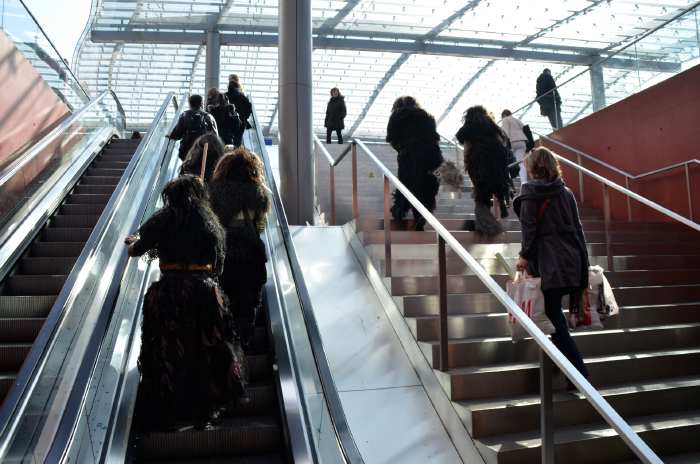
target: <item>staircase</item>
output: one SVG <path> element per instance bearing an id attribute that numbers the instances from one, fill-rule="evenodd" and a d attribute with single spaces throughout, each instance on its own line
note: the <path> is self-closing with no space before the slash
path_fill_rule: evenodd
<path id="1" fill-rule="evenodd" d="M 0 285 L 0 403 L 4 399 L 11 387 L 45 320 L 93 229 L 122 176 L 140 141 L 122 140 L 117 139 L 112 141 L 94 161 L 15 266 L 13 270 Z"/>
<path id="2" fill-rule="evenodd" d="M 621 315 L 606 321 L 604 330 L 573 334 L 590 372 L 591 383 L 666 462 L 700 462 L 700 357 L 700 244 L 694 231 L 675 223 L 612 223 L 612 236 L 615 272 L 606 273 L 621 307 Z M 448 252 L 448 307 L 449 369 L 445 372 L 433 370 L 486 463 L 534 463 L 540 461 L 538 347 L 530 339 L 514 344 L 510 341 L 506 310 L 456 256 Z M 438 323 L 437 241 L 435 232 L 410 232 L 411 220 L 404 224 L 392 223 L 392 278 L 383 280 L 428 362 L 434 367 L 439 364 Z M 566 464 L 633 461 L 634 456 L 579 392 L 565 393 L 563 375 L 555 378 L 556 460 Z M 460 200 L 441 191 L 435 215 L 460 242 L 504 287 L 507 278 L 494 257 L 498 251 L 513 263 L 520 248 L 520 226 L 513 213 L 504 223 L 507 232 L 487 241 L 473 233 L 473 204 L 468 183 Z M 385 275 L 381 178 L 365 156 L 358 154 L 360 218 L 356 225 L 359 238 L 380 275 Z M 601 212 L 583 207 L 581 213 L 592 263 L 607 267 Z M 395 153 L 387 145 L 371 145 L 372 151 L 396 173 Z M 348 220 L 350 196 L 337 190 L 339 219 Z M 319 166 L 318 196 L 322 209 L 328 200 L 323 175 L 327 167 Z M 349 158 L 345 170 L 336 171 L 336 182 L 340 189 L 349 189 Z"/>

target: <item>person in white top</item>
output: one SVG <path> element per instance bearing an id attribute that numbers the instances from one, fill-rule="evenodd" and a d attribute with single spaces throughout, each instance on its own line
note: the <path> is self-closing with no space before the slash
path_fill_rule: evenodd
<path id="1" fill-rule="evenodd" d="M 508 137 L 510 141 L 512 150 L 516 160 L 520 162 L 519 175 L 522 184 L 523 183 L 527 182 L 527 172 L 524 161 L 522 162 L 525 156 L 527 137 L 524 132 L 523 128 L 524 126 L 522 122 L 513 116 L 511 111 L 506 109 L 502 113 L 501 127 Z"/>

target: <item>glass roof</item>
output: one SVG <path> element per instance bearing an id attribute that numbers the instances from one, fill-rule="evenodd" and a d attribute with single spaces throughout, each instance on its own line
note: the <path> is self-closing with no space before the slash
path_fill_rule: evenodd
<path id="1" fill-rule="evenodd" d="M 603 74 L 608 104 L 682 69 L 698 58 L 698 15 L 694 10 L 634 45 L 622 48 L 697 3 L 689 0 L 571 0 L 540 2 L 525 0 L 311 0 L 315 39 L 313 82 L 314 127 L 321 131 L 330 88 L 337 86 L 346 97 L 347 108 L 346 129 L 362 136 L 383 136 L 393 99 L 410 93 L 439 120 L 440 133 L 453 135 L 467 106 L 482 104 L 498 115 L 503 108 L 520 109 L 535 97 L 535 80 L 545 66 L 551 69 L 561 88 L 564 122 L 577 119 L 592 111 L 589 64 L 622 50 L 615 58 L 604 63 Z M 260 119 L 273 134 L 277 128 L 277 48 L 278 0 L 93 0 L 92 14 L 73 61 L 78 77 L 93 94 L 112 86 L 122 102 L 131 126 L 148 126 L 166 91 L 204 93 L 205 50 L 202 31 L 214 27 L 222 33 L 221 82 L 233 71 L 241 76 L 247 92 L 253 96 Z M 547 121 L 536 106 L 517 112 L 536 128 L 547 130 Z M 326 44 L 318 38 L 334 39 Z"/>

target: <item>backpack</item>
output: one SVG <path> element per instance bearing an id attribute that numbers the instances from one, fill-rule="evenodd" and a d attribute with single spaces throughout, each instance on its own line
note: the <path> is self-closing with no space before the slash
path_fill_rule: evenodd
<path id="1" fill-rule="evenodd" d="M 189 115 L 185 137 L 188 140 L 195 140 L 200 136 L 212 131 L 213 131 L 213 125 L 207 114 L 201 111 L 193 111 Z"/>

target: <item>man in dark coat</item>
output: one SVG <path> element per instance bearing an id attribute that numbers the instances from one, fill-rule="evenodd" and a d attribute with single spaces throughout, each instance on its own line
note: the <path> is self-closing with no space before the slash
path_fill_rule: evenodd
<path id="1" fill-rule="evenodd" d="M 241 146 L 243 135 L 245 130 L 252 127 L 248 121 L 252 113 L 252 105 L 247 96 L 243 93 L 239 78 L 235 73 L 229 76 L 228 88 L 226 95 L 228 102 L 234 105 L 242 123 L 238 131 L 234 135 L 234 146 Z"/>
<path id="2" fill-rule="evenodd" d="M 386 140 L 398 153 L 398 178 L 417 198 L 431 212 L 436 208 L 436 198 L 439 188 L 439 182 L 434 172 L 439 168 L 443 162 L 435 120 L 431 115 L 421 108 L 413 97 L 401 97 L 395 101 L 388 124 Z M 394 203 L 391 209 L 392 215 L 395 220 L 402 220 L 410 208 L 413 212 L 416 231 L 423 231 L 426 221 L 416 208 L 410 204 L 400 191 L 396 190 L 394 194 Z"/>
<path id="3" fill-rule="evenodd" d="M 219 136 L 225 145 L 235 145 L 235 137 L 240 131 L 242 123 L 234 105 L 229 102 L 224 94 L 220 93 L 216 88 L 209 89 L 207 100 L 207 112 L 212 115 L 216 122 Z"/>
<path id="4" fill-rule="evenodd" d="M 345 128 L 344 123 L 344 119 L 347 114 L 344 98 L 337 87 L 336 88 L 331 89 L 331 97 L 327 105 L 324 127 L 325 126 L 327 130 L 326 144 L 331 144 L 331 136 L 333 131 L 335 131 L 337 135 L 339 144 L 343 144 L 342 131 Z"/>
<path id="5" fill-rule="evenodd" d="M 167 137 L 174 140 L 181 140 L 179 151 L 179 156 L 181 160 L 185 159 L 187 154 L 197 138 L 207 133 L 212 132 L 218 135 L 218 132 L 215 120 L 211 115 L 202 110 L 202 97 L 199 95 L 191 95 L 189 98 L 190 109 L 182 113 L 175 128 Z"/>
<path id="6" fill-rule="evenodd" d="M 562 128 L 563 124 L 561 114 L 561 99 L 554 79 L 549 69 L 545 68 L 537 79 L 536 88 L 536 93 L 541 114 L 548 117 L 551 125 L 554 130 Z"/>

